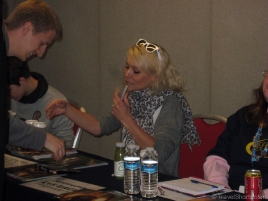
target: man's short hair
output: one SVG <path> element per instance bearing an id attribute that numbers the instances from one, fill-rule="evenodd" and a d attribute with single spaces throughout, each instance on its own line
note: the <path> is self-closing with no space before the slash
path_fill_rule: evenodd
<path id="1" fill-rule="evenodd" d="M 41 33 L 39 32 L 45 33 L 51 30 L 55 30 L 56 32 L 56 39 L 58 40 L 62 39 L 63 35 L 62 26 L 59 18 L 52 8 L 46 3 L 40 0 L 26 0 L 18 5 L 13 11 L 6 19 L 4 22 L 8 30 L 14 30 L 19 28 L 25 24 L 26 22 L 30 22 L 33 24 L 34 30 L 34 34 Z"/>

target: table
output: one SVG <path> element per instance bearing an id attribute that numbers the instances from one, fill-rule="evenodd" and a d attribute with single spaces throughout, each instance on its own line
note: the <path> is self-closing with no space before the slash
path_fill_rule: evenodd
<path id="1" fill-rule="evenodd" d="M 94 167 L 82 169 L 80 169 L 81 172 L 77 174 L 70 174 L 64 177 L 75 180 L 88 183 L 106 187 L 107 190 L 115 190 L 120 192 L 124 192 L 123 187 L 123 180 L 119 180 L 112 176 L 114 170 L 114 165 L 113 161 L 99 156 L 79 151 L 78 150 L 79 154 L 94 158 L 100 160 L 104 161 L 108 163 L 108 165 Z M 55 195 L 41 191 L 26 187 L 20 185 L 22 182 L 19 180 L 6 176 L 5 195 L 5 201 L 48 201 L 52 199 Z M 174 179 L 178 179 L 175 177 L 162 174 L 159 174 L 159 181 L 165 181 Z M 169 200 L 160 197 L 155 198 L 150 200 L 158 201 Z M 137 193 L 136 197 L 141 197 L 141 195 Z"/>

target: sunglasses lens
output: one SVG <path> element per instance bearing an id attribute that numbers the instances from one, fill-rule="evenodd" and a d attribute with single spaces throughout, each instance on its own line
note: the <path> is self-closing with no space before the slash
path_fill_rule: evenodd
<path id="1" fill-rule="evenodd" d="M 137 44 L 138 45 L 146 45 L 148 43 L 144 40 L 142 39 L 138 41 Z"/>
<path id="2" fill-rule="evenodd" d="M 155 45 L 151 44 L 150 44 L 146 46 L 146 48 L 148 52 L 152 52 L 158 49 L 157 48 Z"/>

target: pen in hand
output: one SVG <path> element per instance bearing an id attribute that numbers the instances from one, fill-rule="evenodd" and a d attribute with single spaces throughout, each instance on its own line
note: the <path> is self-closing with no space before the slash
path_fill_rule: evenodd
<path id="1" fill-rule="evenodd" d="M 120 98 L 122 100 L 123 102 L 123 100 L 128 88 L 128 85 L 126 85 L 122 94 Z M 114 104 L 111 106 L 114 107 Z"/>
<path id="2" fill-rule="evenodd" d="M 207 185 L 212 187 L 213 188 L 219 188 L 217 186 L 205 183 L 195 180 L 191 180 L 192 183 L 201 184 Z"/>
<path id="3" fill-rule="evenodd" d="M 121 96 L 121 100 L 123 100 L 126 92 L 127 92 L 128 86 L 129 85 L 126 85 L 123 92 Z"/>

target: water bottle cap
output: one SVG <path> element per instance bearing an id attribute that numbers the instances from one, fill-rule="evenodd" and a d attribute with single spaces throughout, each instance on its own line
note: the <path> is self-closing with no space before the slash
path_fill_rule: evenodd
<path id="1" fill-rule="evenodd" d="M 147 147 L 146 150 L 147 151 L 151 152 L 155 150 L 154 149 L 153 147 Z"/>
<path id="2" fill-rule="evenodd" d="M 136 147 L 136 145 L 132 144 L 127 145 L 127 148 L 130 149 L 135 149 Z"/>
<path id="3" fill-rule="evenodd" d="M 117 142 L 116 145 L 116 147 L 125 147 L 125 143 L 123 142 Z"/>

